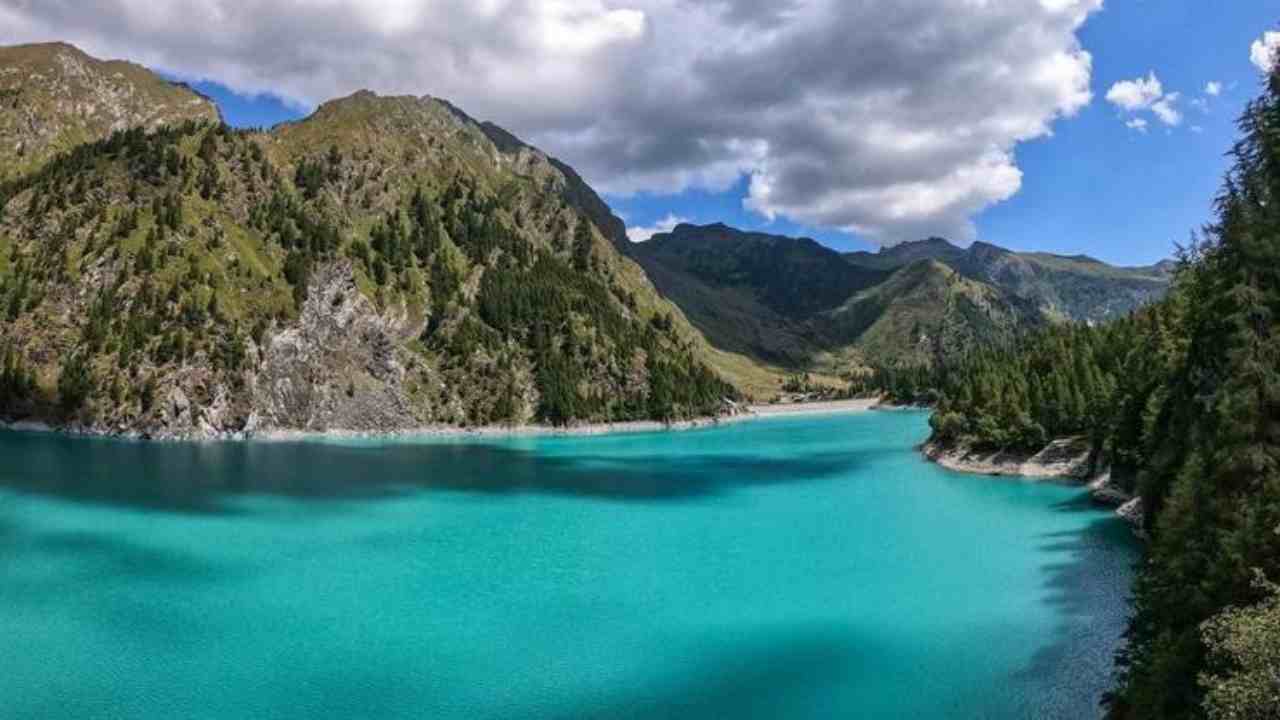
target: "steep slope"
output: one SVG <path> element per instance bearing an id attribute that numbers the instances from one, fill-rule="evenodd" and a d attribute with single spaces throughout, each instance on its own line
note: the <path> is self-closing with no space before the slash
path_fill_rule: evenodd
<path id="1" fill-rule="evenodd" d="M 220 115 L 212 102 L 185 87 L 165 81 L 140 66 L 123 61 L 99 61 L 64 43 L 0 47 L 0 181 L 13 178 L 40 165 L 57 153 L 86 142 L 102 139 L 115 131 L 136 127 L 154 128 L 187 120 L 217 121 Z"/>
<path id="2" fill-rule="evenodd" d="M 190 122 L 148 133 L 137 128 L 79 148 L 0 188 L 0 354 L 8 359 L 0 392 L 0 415 L 48 420 L 88 430 L 165 437 L 287 430 L 393 431 L 428 425 L 676 418 L 717 413 L 735 393 L 705 362 L 718 357 L 590 218 L 593 193 L 544 154 L 518 141 L 494 144 L 494 133 L 440 100 L 406 97 L 382 98 L 366 92 L 322 105 L 312 117 L 265 134 L 239 133 L 219 124 Z"/>
<path id="3" fill-rule="evenodd" d="M 1035 305 L 1049 318 L 1095 322 L 1121 316 L 1136 308 L 1161 298 L 1168 291 L 1171 269 L 1169 262 L 1143 267 L 1115 267 L 1087 256 L 1064 256 L 1047 253 L 1024 253 L 1011 251 L 988 243 L 976 242 L 966 249 L 959 248 L 939 237 L 887 247 L 876 253 L 858 252 L 845 254 L 845 260 L 861 268 L 895 269 L 924 258 L 938 261 L 969 278 L 995 286 Z"/>

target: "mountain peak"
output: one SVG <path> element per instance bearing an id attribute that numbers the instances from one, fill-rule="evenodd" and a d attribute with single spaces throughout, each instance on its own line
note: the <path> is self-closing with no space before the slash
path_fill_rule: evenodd
<path id="1" fill-rule="evenodd" d="M 973 242 L 968 248 L 969 255 L 998 254 L 1011 254 L 1012 251 L 1000 246 L 979 240 Z"/>
<path id="2" fill-rule="evenodd" d="M 960 249 L 947 239 L 936 236 L 930 237 L 912 241 L 906 241 L 893 245 L 888 245 L 880 247 L 880 252 L 893 251 L 901 249 L 928 248 L 943 248 Z"/>
<path id="3" fill-rule="evenodd" d="M 217 122 L 221 117 L 215 104 L 187 87 L 167 81 L 143 67 L 129 62 L 98 60 L 66 42 L 46 43 L 0 47 L 0 66 L 7 71 L 0 78 L 0 182 L 40 166 L 51 157 L 85 141 L 105 138 L 115 131 L 133 127 L 151 128 L 191 120 Z"/>

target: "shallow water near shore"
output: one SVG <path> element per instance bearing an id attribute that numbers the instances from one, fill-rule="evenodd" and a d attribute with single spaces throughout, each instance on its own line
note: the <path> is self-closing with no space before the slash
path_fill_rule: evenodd
<path id="1" fill-rule="evenodd" d="M 925 412 L 898 411 L 770 419 L 697 430 L 600 436 L 163 444 L 0 432 L 0 637 L 7 658 L 0 676 L 0 718 L 893 718 L 1095 718 L 1121 632 L 1137 546 L 1121 521 L 1090 504 L 1082 487 L 956 474 L 926 462 L 912 449 L 928 434 Z"/>

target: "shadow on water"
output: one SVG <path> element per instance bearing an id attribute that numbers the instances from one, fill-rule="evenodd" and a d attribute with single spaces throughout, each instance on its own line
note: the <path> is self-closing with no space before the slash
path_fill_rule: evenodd
<path id="1" fill-rule="evenodd" d="M 1016 680 L 1041 686 L 1041 690 L 1033 695 L 1039 704 L 1033 710 L 1038 718 L 1079 718 L 1080 696 L 1093 697 L 1099 704 L 1103 694 L 1112 684 L 1112 659 L 1119 646 L 1129 615 L 1128 595 L 1139 551 L 1129 527 L 1117 518 L 1098 518 L 1079 529 L 1042 534 L 1039 550 L 1057 560 L 1042 566 L 1045 577 L 1043 602 L 1055 609 L 1063 621 L 1054 636 L 1032 656 L 1028 664 L 1015 675 Z M 1060 512 L 1098 511 L 1085 492 L 1077 497 L 1055 506 Z M 1102 708 L 1098 704 L 1096 717 L 1102 717 Z"/>
<path id="2" fill-rule="evenodd" d="M 0 520 L 0 606 L 12 609 L 27 607 L 44 614 L 55 608 L 78 607 L 91 611 L 96 623 L 129 639 L 160 638 L 170 641 L 184 641 L 201 628 L 205 618 L 180 604 L 158 604 L 150 601 L 149 587 L 214 586 L 228 581 L 228 569 L 187 552 L 136 542 L 115 534 L 77 530 L 43 531 Z M 74 600 L 68 598 L 69 587 L 80 595 Z"/>
<path id="3" fill-rule="evenodd" d="M 851 677 L 874 675 L 878 658 L 885 651 L 852 634 L 847 627 L 788 627 L 758 628 L 750 633 L 729 638 L 705 638 L 699 643 L 698 662 L 676 664 L 666 678 L 659 678 L 643 687 L 631 687 L 588 701 L 578 701 L 578 706 L 560 715 L 565 720 L 573 718 L 604 718 L 634 720 L 707 717 L 719 718 L 831 717 L 857 710 L 832 706 L 833 697 L 848 689 Z"/>
<path id="4" fill-rule="evenodd" d="M 625 501 L 680 501 L 724 493 L 737 487 L 820 480 L 853 470 L 873 460 L 877 451 L 846 451 L 767 458 L 733 451 L 693 454 L 669 454 L 670 448 L 656 444 L 652 452 L 618 455 L 584 455 L 560 456 L 499 444 L 473 443 L 414 443 L 362 446 L 316 443 L 150 443 L 76 438 L 40 434 L 0 433 L 0 488 L 82 502 L 175 512 L 222 514 L 237 512 L 225 499 L 251 494 L 318 499 L 373 499 L 399 496 L 419 488 L 490 494 L 541 493 Z"/>

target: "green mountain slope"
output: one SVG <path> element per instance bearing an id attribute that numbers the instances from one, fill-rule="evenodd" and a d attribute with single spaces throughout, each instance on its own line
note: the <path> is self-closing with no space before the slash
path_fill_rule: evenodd
<path id="1" fill-rule="evenodd" d="M 494 144 L 495 128 L 480 125 L 447 104 L 430 98 L 384 98 L 365 92 L 323 105 L 308 119 L 262 134 L 238 132 L 214 123 L 190 122 L 149 132 L 137 129 L 81 146 L 0 188 L 0 352 L 14 369 L 0 396 L 0 412 L 104 432 L 173 437 L 278 430 L 394 431 L 426 425 L 676 418 L 717 413 L 735 393 L 707 363 L 723 360 L 651 286 L 640 267 L 619 253 L 591 216 L 611 226 L 595 193 L 544 154 L 517 141 Z"/>
<path id="2" fill-rule="evenodd" d="M 877 253 L 858 252 L 845 254 L 846 260 L 862 268 L 895 269 L 924 258 L 936 260 L 971 279 L 997 287 L 1033 304 L 1049 318 L 1095 322 L 1121 316 L 1136 308 L 1163 297 L 1168 289 L 1172 264 L 1167 262 L 1145 267 L 1115 267 L 1086 256 L 1064 256 L 1045 253 L 1024 253 L 1011 251 L 991 244 L 977 242 L 966 249 L 959 248 L 942 239 L 933 238 L 885 248 Z"/>
<path id="3" fill-rule="evenodd" d="M 0 47 L 0 182 L 39 166 L 54 155 L 85 142 L 101 139 L 114 131 L 137 127 L 153 128 L 186 120 L 218 121 L 219 113 L 214 103 L 183 86 L 168 82 L 137 65 L 122 61 L 103 61 L 94 59 L 68 44 L 47 44 Z"/>
<path id="4" fill-rule="evenodd" d="M 825 328 L 830 336 L 857 349 L 865 360 L 875 365 L 928 365 L 940 358 L 951 357 L 979 345 L 1002 344 L 1041 321 L 1034 308 L 997 288 L 965 277 L 938 260 L 920 259 L 895 272 L 884 282 L 854 296 L 836 310 L 824 314 L 814 323 Z"/>

